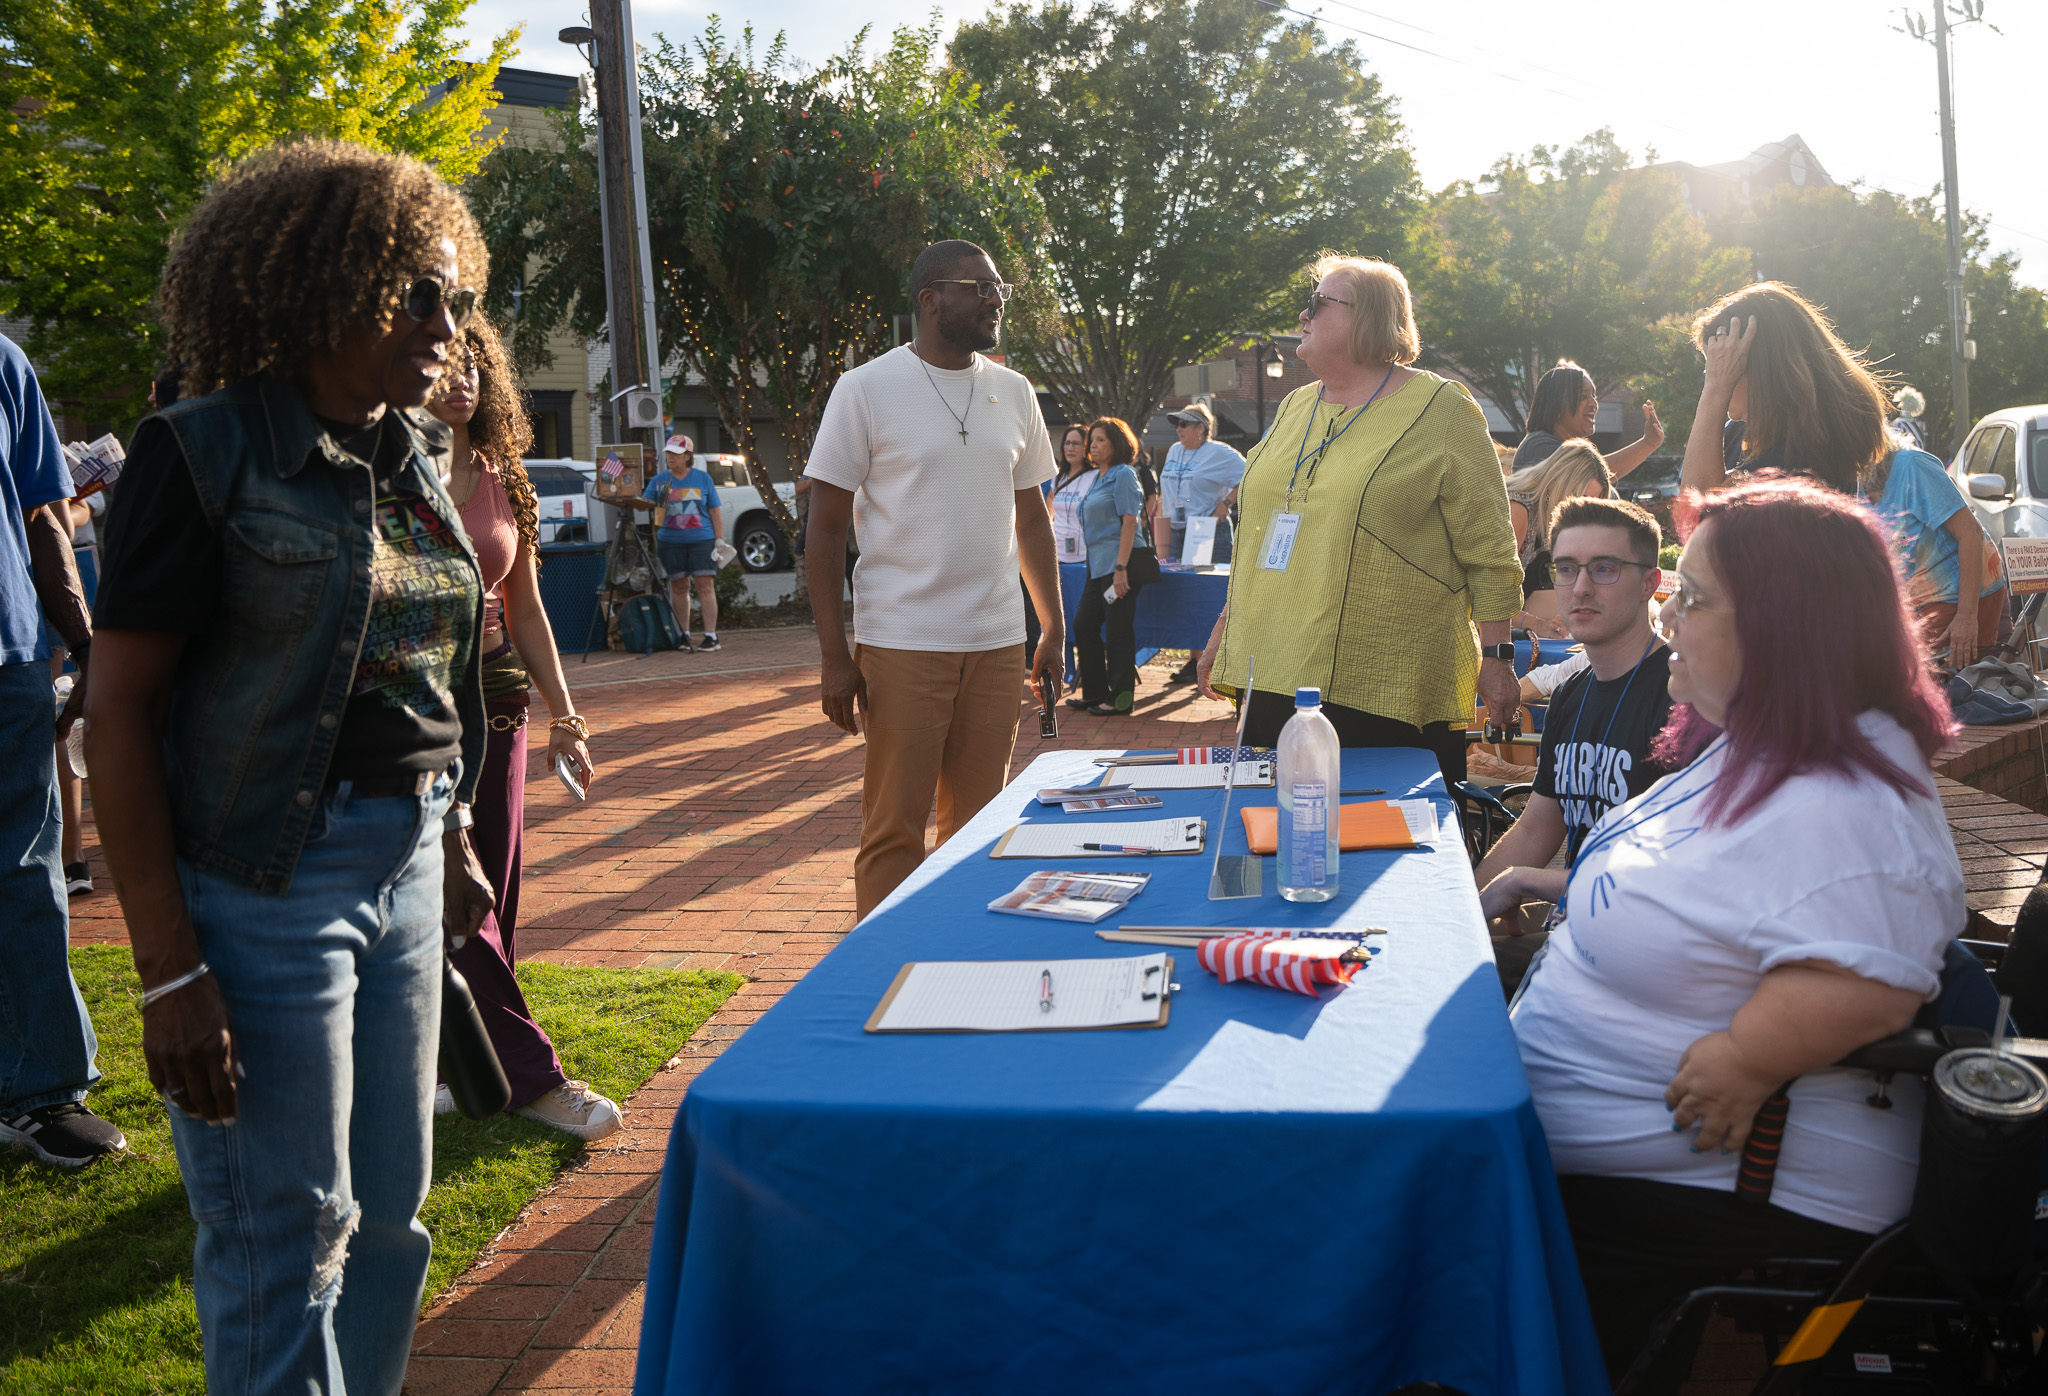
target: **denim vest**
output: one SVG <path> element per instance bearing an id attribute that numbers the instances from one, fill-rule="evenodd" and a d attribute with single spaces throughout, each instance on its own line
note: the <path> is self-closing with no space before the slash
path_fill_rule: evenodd
<path id="1" fill-rule="evenodd" d="M 370 610 L 374 484 L 370 470 L 332 442 L 293 383 L 265 373 L 155 415 L 175 434 L 190 470 L 201 507 L 222 542 L 223 572 L 219 616 L 210 629 L 192 636 L 182 656 L 169 711 L 164 750 L 177 854 L 201 869 L 267 893 L 286 893 L 319 801 L 351 690 Z M 414 449 L 396 475 L 449 523 L 473 569 L 476 559 L 440 475 L 450 453 L 448 429 L 421 411 L 399 412 Z M 487 733 L 480 684 L 481 575 L 472 639 L 454 654 L 452 682 L 462 727 L 460 802 L 473 800 Z"/>

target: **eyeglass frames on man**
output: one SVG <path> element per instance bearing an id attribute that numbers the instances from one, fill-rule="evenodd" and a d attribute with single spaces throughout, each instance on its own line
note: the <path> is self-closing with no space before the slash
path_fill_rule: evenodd
<path id="1" fill-rule="evenodd" d="M 1603 586 L 1613 585 L 1621 579 L 1623 568 L 1640 567 L 1648 569 L 1653 565 L 1607 557 L 1598 557 L 1583 566 L 1575 561 L 1553 561 L 1552 568 L 1554 579 L 1560 586 L 1568 587 L 1574 584 L 1582 571 L 1588 573 L 1596 584 Z"/>
<path id="2" fill-rule="evenodd" d="M 462 330 L 473 316 L 479 293 L 473 288 L 446 288 L 438 277 L 420 276 L 406 289 L 402 303 L 406 314 L 416 322 L 424 323 L 432 319 L 445 308 L 455 329 Z"/>
<path id="3" fill-rule="evenodd" d="M 1312 320 L 1316 318 L 1325 304 L 1336 304 L 1349 308 L 1354 304 L 1350 301 L 1326 295 L 1312 290 L 1306 310 L 1306 318 Z"/>
<path id="4" fill-rule="evenodd" d="M 925 284 L 929 286 L 960 285 L 975 287 L 979 299 L 1004 302 L 1015 297 L 1019 289 L 1019 284 L 988 280 L 960 279 L 935 279 Z"/>

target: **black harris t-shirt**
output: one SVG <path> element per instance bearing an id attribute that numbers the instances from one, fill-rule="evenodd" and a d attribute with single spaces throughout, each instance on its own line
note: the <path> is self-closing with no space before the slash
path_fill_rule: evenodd
<path id="1" fill-rule="evenodd" d="M 337 446 L 374 465 L 378 543 L 373 557 L 371 611 L 327 781 L 389 779 L 449 768 L 460 755 L 461 727 L 452 694 L 452 657 L 474 623 L 476 581 L 451 522 L 442 520 L 418 493 L 398 486 L 394 479 L 409 450 L 409 438 L 393 413 L 366 430 L 322 420 Z M 94 618 L 100 628 L 202 633 L 217 621 L 224 573 L 223 543 L 206 519 L 176 436 L 160 423 L 145 424 L 123 467 L 123 520 L 102 539 L 102 580 Z"/>
<path id="2" fill-rule="evenodd" d="M 1568 853 L 1574 858 L 1588 831 L 1611 809 L 1644 792 L 1667 772 L 1650 761 L 1648 753 L 1670 717 L 1668 649 L 1658 644 L 1631 673 L 1600 681 L 1589 668 L 1567 680 L 1552 694 L 1541 742 L 1534 791 L 1558 801 L 1564 818 Z"/>

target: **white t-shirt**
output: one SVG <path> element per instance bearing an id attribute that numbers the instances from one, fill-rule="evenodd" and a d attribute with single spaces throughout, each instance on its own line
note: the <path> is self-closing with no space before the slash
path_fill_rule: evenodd
<path id="1" fill-rule="evenodd" d="M 1054 493 L 1051 504 L 1056 556 L 1061 563 L 1086 563 L 1087 549 L 1079 508 L 1092 488 L 1099 471 L 1091 469 L 1082 472 Z"/>
<path id="2" fill-rule="evenodd" d="M 1878 982 L 1933 998 L 1946 943 L 1962 931 L 1966 916 L 1962 871 L 1927 764 L 1907 733 L 1887 715 L 1868 711 L 1857 724 L 1885 756 L 1931 792 L 1907 797 L 1873 775 L 1794 775 L 1732 827 L 1703 827 L 1704 795 L 1724 767 L 1725 741 L 1603 818 L 1589 836 L 1568 890 L 1565 924 L 1552 936 L 1513 1014 L 1513 1026 L 1558 1173 L 1641 1178 L 1732 1192 L 1739 1156 L 1690 1150 L 1694 1131 L 1676 1132 L 1662 1098 L 1685 1050 L 1701 1036 L 1726 1029 L 1768 970 L 1792 961 L 1827 960 Z M 1907 1215 L 1916 1174 L 1922 1100 L 1917 1080 L 1896 1080 L 1891 1111 L 1869 1108 L 1870 1074 L 1825 1069 L 1795 1082 L 1771 1202 L 1798 1214 L 1871 1234 Z"/>
<path id="3" fill-rule="evenodd" d="M 975 652 L 1022 644 L 1025 636 L 1014 495 L 1055 477 L 1054 452 L 1036 399 L 1025 376 L 976 354 L 972 368 L 952 371 L 926 364 L 906 344 L 848 372 L 840 379 L 829 400 L 804 474 L 855 493 L 854 522 L 860 553 L 854 577 L 855 640 L 867 646 L 933 652 Z M 963 416 L 969 439 L 959 439 Z"/>

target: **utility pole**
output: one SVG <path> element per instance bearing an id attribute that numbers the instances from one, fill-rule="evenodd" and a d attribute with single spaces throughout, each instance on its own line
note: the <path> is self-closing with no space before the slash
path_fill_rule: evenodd
<path id="1" fill-rule="evenodd" d="M 1922 16 L 1903 11 L 1904 32 L 1915 39 L 1932 43 L 1936 53 L 1945 210 L 1951 363 L 1952 449 L 1958 447 L 1973 424 L 1969 401 L 1968 368 L 1976 347 L 1969 337 L 1969 312 L 1965 286 L 1952 86 L 1950 9 L 1965 23 L 1983 22 L 1984 0 L 1934 0 L 1932 26 Z"/>
<path id="2" fill-rule="evenodd" d="M 590 26 L 563 29 L 558 36 L 565 43 L 588 44 L 595 75 L 598 169 L 613 395 L 605 410 L 616 440 L 642 442 L 651 474 L 662 466 L 662 428 L 658 409 L 651 423 L 636 422 L 620 403 L 641 391 L 651 392 L 658 405 L 662 389 L 640 140 L 641 112 L 629 0 L 590 0 Z"/>

